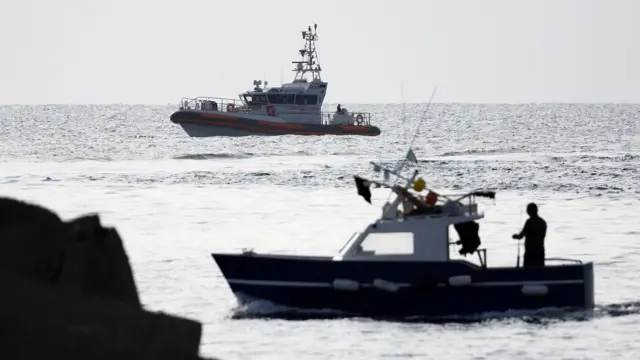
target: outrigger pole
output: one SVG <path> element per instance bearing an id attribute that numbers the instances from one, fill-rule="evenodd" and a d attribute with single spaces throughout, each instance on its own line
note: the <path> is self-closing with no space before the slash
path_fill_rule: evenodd
<path id="1" fill-rule="evenodd" d="M 389 202 L 391 194 L 396 193 L 395 188 L 398 184 L 398 180 L 403 180 L 407 182 L 403 189 L 408 189 L 412 185 L 418 174 L 417 168 L 413 173 L 411 177 L 406 177 L 401 174 L 403 168 L 407 161 L 406 157 L 396 169 L 390 169 L 370 160 L 370 163 L 374 168 L 374 172 L 384 171 L 384 181 L 380 182 L 365 179 L 368 183 L 377 185 L 379 187 L 386 187 L 391 189 L 386 201 L 386 204 L 390 206 L 383 210 L 383 217 L 396 208 L 401 200 L 400 196 L 397 197 L 391 205 Z M 495 192 L 489 191 L 485 192 L 481 191 L 473 191 L 461 196 L 457 199 L 453 199 L 445 195 L 437 194 L 450 202 L 458 203 L 466 197 L 475 196 L 480 196 L 495 199 Z M 425 111 L 425 116 L 422 117 L 415 132 L 414 136 L 410 144 L 408 154 L 413 151 L 413 146 L 418 136 L 423 123 L 429 110 L 436 92 L 437 92 L 437 85 L 433 90 Z M 389 175 L 395 175 L 396 179 L 393 185 L 386 183 Z M 425 189 L 433 193 L 434 191 L 425 186 Z"/>
<path id="2" fill-rule="evenodd" d="M 432 103 L 432 101 L 439 87 L 435 86 L 432 93 L 424 113 L 425 116 L 422 117 L 419 123 L 409 147 L 409 151 L 413 151 L 413 146 L 416 140 L 421 128 L 424 121 Z M 400 178 L 408 181 L 408 179 L 399 175 L 403 168 L 406 163 L 406 157 L 401 163 L 397 170 L 392 173 Z M 386 202 L 388 202 L 391 195 L 391 192 L 388 197 Z M 413 178 L 418 174 L 414 173 Z M 407 186 L 411 186 L 410 182 Z M 394 185 L 397 185 L 397 181 Z"/>

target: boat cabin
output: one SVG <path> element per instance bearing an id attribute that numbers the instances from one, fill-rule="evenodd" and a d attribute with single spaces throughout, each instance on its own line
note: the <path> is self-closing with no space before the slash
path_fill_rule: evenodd
<path id="1" fill-rule="evenodd" d="M 303 82 L 297 82 L 284 84 L 280 87 L 266 88 L 267 83 L 269 82 L 265 81 L 265 89 L 259 87 L 263 84 L 257 79 L 254 83 L 255 87 L 252 92 L 251 90 L 239 95 L 240 99 L 244 102 L 249 109 L 256 110 L 260 108 L 264 105 L 283 105 L 307 107 L 312 106 L 317 107 L 317 112 L 319 112 L 326 93 L 327 84 L 321 81 Z"/>
<path id="2" fill-rule="evenodd" d="M 471 214 L 454 210 L 450 213 L 416 215 L 403 218 L 387 219 L 379 219 L 370 225 L 361 233 L 354 234 L 333 260 L 346 260 L 350 259 L 367 260 L 401 260 L 442 262 L 450 260 L 450 244 L 449 240 L 451 224 L 456 229 L 460 239 L 462 247 L 470 253 L 476 252 L 481 240 L 478 235 L 478 224 L 474 221 L 482 218 L 483 214 Z M 484 259 L 480 258 L 482 264 Z"/>
<path id="3" fill-rule="evenodd" d="M 316 25 L 313 31 L 309 25 L 308 30 L 302 32 L 302 36 L 305 41 L 305 48 L 298 50 L 302 60 L 293 61 L 295 76 L 291 83 L 285 83 L 278 87 L 267 88 L 268 82 L 264 80 L 264 88 L 261 80 L 253 80 L 254 89 L 238 95 L 247 110 L 258 113 L 263 111 L 270 116 L 278 116 L 290 122 L 313 123 L 323 123 L 321 107 L 325 99 L 328 83 L 321 80 L 321 68 L 318 62 L 315 42 L 318 38 L 316 31 Z"/>
<path id="4" fill-rule="evenodd" d="M 478 249 L 481 242 L 478 234 L 479 226 L 476 221 L 483 218 L 484 214 L 478 213 L 475 195 L 484 195 L 485 193 L 474 192 L 454 198 L 447 196 L 441 196 L 440 205 L 436 203 L 425 207 L 426 211 L 416 211 L 404 212 L 397 209 L 406 201 L 406 189 L 410 187 L 417 174 L 417 170 L 404 189 L 397 192 L 398 197 L 391 203 L 384 204 L 382 216 L 373 223 L 369 224 L 361 233 L 355 233 L 333 259 L 337 261 L 347 261 L 352 259 L 377 261 L 386 260 L 424 261 L 433 262 L 445 262 L 450 261 L 450 227 L 455 228 L 460 240 L 455 244 L 462 245 L 459 253 L 463 255 L 477 253 L 481 266 L 486 266 L 486 249 Z"/>

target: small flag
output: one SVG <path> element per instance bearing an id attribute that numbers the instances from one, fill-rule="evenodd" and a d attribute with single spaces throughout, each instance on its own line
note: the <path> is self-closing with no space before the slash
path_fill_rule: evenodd
<path id="1" fill-rule="evenodd" d="M 412 149 L 409 149 L 409 150 L 406 156 L 406 160 L 409 161 L 416 163 L 418 162 L 416 157 Z"/>
<path id="2" fill-rule="evenodd" d="M 495 199 L 496 194 L 495 191 L 475 191 L 477 192 L 473 192 L 469 195 L 479 196 L 482 197 L 486 197 L 490 199 Z"/>
<path id="3" fill-rule="evenodd" d="M 356 182 L 357 191 L 358 195 L 363 196 L 364 200 L 371 204 L 371 196 L 372 196 L 369 188 L 371 184 L 370 182 L 360 177 L 356 176 L 354 176 L 355 184 Z"/>

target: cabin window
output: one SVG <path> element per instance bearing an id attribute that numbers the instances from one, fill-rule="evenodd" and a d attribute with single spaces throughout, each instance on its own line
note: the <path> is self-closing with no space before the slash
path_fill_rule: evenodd
<path id="1" fill-rule="evenodd" d="M 278 104 L 278 95 L 276 94 L 268 94 L 267 97 L 269 101 L 270 104 Z"/>
<path id="2" fill-rule="evenodd" d="M 296 104 L 299 105 L 316 105 L 318 101 L 318 96 L 316 95 L 297 95 L 296 98 Z"/>
<path id="3" fill-rule="evenodd" d="M 363 254 L 384 255 L 410 255 L 414 253 L 413 242 L 413 233 L 410 232 L 406 233 L 370 233 L 361 244 L 361 250 Z"/>
<path id="4" fill-rule="evenodd" d="M 266 104 L 267 102 L 267 97 L 263 94 L 259 94 L 261 95 L 253 95 L 253 103 L 258 104 Z"/>
<path id="5" fill-rule="evenodd" d="M 286 97 L 286 104 L 290 104 L 291 105 L 295 104 L 295 94 L 287 94 Z"/>
<path id="6" fill-rule="evenodd" d="M 294 102 L 295 94 L 268 94 L 267 96 L 270 104 L 294 104 Z"/>

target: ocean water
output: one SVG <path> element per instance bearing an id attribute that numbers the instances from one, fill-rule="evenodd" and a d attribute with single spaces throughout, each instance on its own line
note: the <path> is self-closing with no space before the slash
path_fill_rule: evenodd
<path id="1" fill-rule="evenodd" d="M 548 104 L 502 105 L 434 104 L 428 113 L 426 104 L 388 105 L 345 104 L 349 110 L 371 111 L 383 134 L 377 138 L 357 137 L 190 138 L 168 119 L 174 106 L 114 105 L 78 105 L 0 106 L 0 193 L 43 204 L 67 218 L 90 212 L 99 212 L 105 224 L 116 227 L 125 241 L 145 307 L 192 318 L 205 323 L 200 354 L 225 359 L 373 359 L 384 358 L 455 359 L 567 359 L 640 358 L 640 303 L 640 111 L 640 105 L 596 104 L 592 105 Z M 448 194 L 481 188 L 497 191 L 497 200 L 479 202 L 487 217 L 480 221 L 481 238 L 488 251 L 489 265 L 515 265 L 517 249 L 510 235 L 519 230 L 526 219 L 524 206 L 534 200 L 549 225 L 547 256 L 575 258 L 595 262 L 596 309 L 592 313 L 520 313 L 486 314 L 473 320 L 436 323 L 335 318 L 302 320 L 271 318 L 275 305 L 259 303 L 239 308 L 210 254 L 252 248 L 256 251 L 295 254 L 335 254 L 347 239 L 377 217 L 388 193 L 376 188 L 371 206 L 357 196 L 351 175 L 375 176 L 368 161 L 391 164 L 403 157 L 418 128 L 414 149 L 419 160 L 418 166 L 429 187 Z"/>

